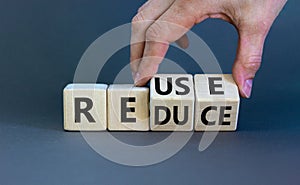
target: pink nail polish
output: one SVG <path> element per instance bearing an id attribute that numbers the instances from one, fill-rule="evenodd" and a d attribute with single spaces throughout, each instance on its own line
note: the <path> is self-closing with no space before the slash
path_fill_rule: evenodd
<path id="1" fill-rule="evenodd" d="M 246 98 L 250 98 L 252 89 L 253 79 L 249 79 L 245 81 L 243 86 L 243 90 L 244 94 L 246 97 Z"/>

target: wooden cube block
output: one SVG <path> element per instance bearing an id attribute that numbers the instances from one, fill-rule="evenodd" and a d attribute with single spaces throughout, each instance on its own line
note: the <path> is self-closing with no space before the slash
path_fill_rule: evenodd
<path id="1" fill-rule="evenodd" d="M 70 84 L 65 87 L 64 92 L 64 129 L 71 131 L 97 131 L 106 130 L 107 126 L 106 111 L 106 95 L 107 85 L 103 84 Z"/>
<path id="2" fill-rule="evenodd" d="M 124 131 L 128 130 L 135 131 L 149 131 L 149 88 L 143 87 L 134 87 L 133 85 L 125 84 L 115 84 L 109 86 L 108 91 L 108 129 L 115 131 Z"/>
<path id="3" fill-rule="evenodd" d="M 150 86 L 150 129 L 154 131 L 189 131 L 193 130 L 194 110 L 194 96 L 193 79 L 192 75 L 182 74 L 178 75 L 172 74 L 157 74 L 151 79 Z"/>
<path id="4" fill-rule="evenodd" d="M 236 130 L 237 126 L 237 122 L 239 107 L 239 95 L 238 88 L 230 74 L 203 74 L 199 75 L 195 75 L 194 79 L 195 87 L 196 100 L 195 109 L 195 131 L 232 131 Z"/>

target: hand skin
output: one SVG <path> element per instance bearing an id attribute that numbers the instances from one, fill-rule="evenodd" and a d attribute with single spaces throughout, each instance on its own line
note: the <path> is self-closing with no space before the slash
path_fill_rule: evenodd
<path id="1" fill-rule="evenodd" d="M 188 39 L 185 33 L 195 25 L 208 18 L 218 18 L 226 21 L 234 25 L 238 31 L 239 37 L 238 46 L 235 60 L 232 71 L 233 77 L 239 88 L 240 95 L 245 98 L 249 98 L 251 94 L 253 79 L 261 64 L 264 42 L 273 22 L 288 0 L 148 0 L 138 11 L 132 20 L 131 52 L 130 61 L 133 78 L 136 86 L 144 86 L 156 72 L 168 49 L 170 43 L 176 41 L 178 45 L 184 48 L 188 47 Z"/>

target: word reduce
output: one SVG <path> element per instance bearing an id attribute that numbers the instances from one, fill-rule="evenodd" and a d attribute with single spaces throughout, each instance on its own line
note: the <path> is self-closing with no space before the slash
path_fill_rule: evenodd
<path id="1" fill-rule="evenodd" d="M 160 74 L 154 76 L 150 82 L 150 91 L 148 87 L 137 87 L 127 84 L 114 84 L 110 85 L 102 84 L 70 84 L 65 87 L 64 92 L 64 129 L 72 131 L 101 131 L 107 129 L 113 131 L 193 131 L 234 131 L 237 127 L 237 121 L 239 106 L 239 98 L 238 89 L 231 75 L 227 74 L 219 75 L 215 75 L 199 74 L 194 76 L 186 74 Z"/>

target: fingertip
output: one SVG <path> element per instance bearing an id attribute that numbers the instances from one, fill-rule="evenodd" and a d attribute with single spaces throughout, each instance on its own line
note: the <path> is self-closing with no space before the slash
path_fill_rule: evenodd
<path id="1" fill-rule="evenodd" d="M 136 73 L 134 72 L 132 72 L 132 79 L 135 80 Z"/>
<path id="2" fill-rule="evenodd" d="M 145 86 L 147 83 L 152 77 L 153 76 L 148 76 L 144 77 L 146 76 L 141 76 L 140 73 L 136 73 L 134 81 L 134 86 L 141 87 L 141 86 Z"/>
<path id="3" fill-rule="evenodd" d="M 247 79 L 246 81 L 245 79 L 243 86 L 242 91 L 245 98 L 249 98 L 251 97 L 252 89 L 253 79 Z"/>
<path id="4" fill-rule="evenodd" d="M 250 98 L 252 93 L 252 89 L 253 79 L 248 79 L 246 80 L 245 80 L 239 83 L 240 82 L 237 82 L 238 90 L 239 88 L 239 93 L 242 98 L 246 98 L 248 99 Z"/>
<path id="5" fill-rule="evenodd" d="M 134 85 L 137 86 L 138 86 L 140 79 L 140 74 L 138 71 L 136 74 L 135 72 L 134 79 Z"/>
<path id="6" fill-rule="evenodd" d="M 242 69 L 237 66 L 239 65 L 234 65 L 233 70 L 233 78 L 235 82 L 238 87 L 239 93 L 242 98 L 250 98 L 251 96 L 253 80 L 253 78 L 246 77 L 245 73 Z"/>
<path id="7" fill-rule="evenodd" d="M 135 80 L 134 86 L 141 87 L 146 85 L 151 78 L 143 78 L 143 79 L 136 81 Z"/>

